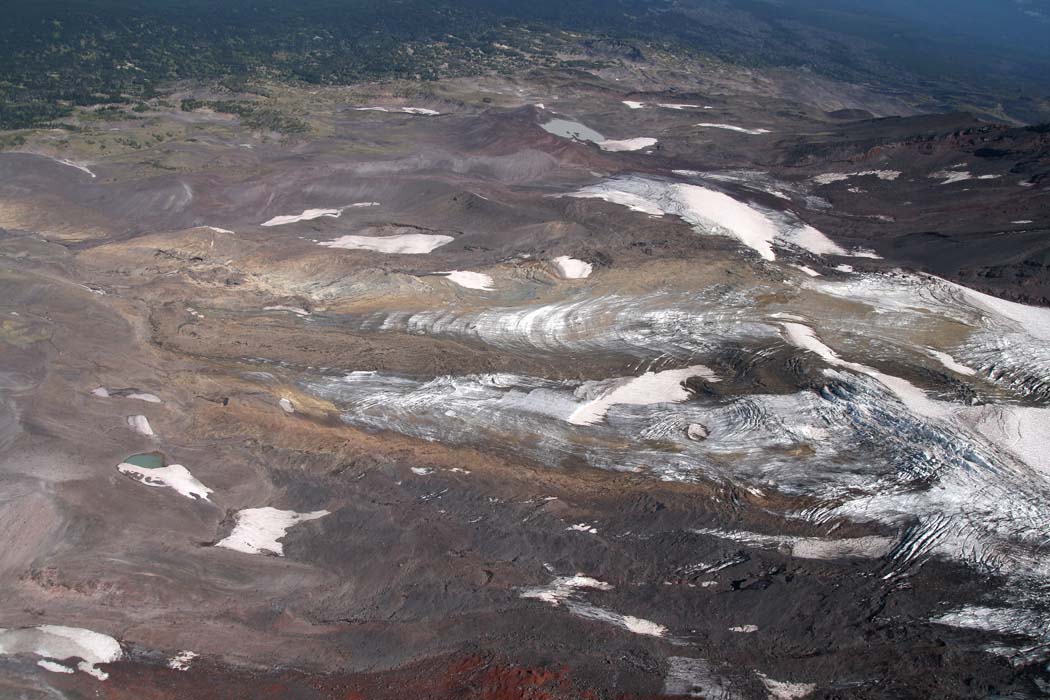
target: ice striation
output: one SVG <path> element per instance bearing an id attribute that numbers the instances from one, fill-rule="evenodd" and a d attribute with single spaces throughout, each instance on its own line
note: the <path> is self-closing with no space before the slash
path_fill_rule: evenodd
<path id="1" fill-rule="evenodd" d="M 882 534 L 857 537 L 803 536 L 707 530 L 698 533 L 773 549 L 801 559 L 882 559 L 885 578 L 906 575 L 933 558 L 947 559 L 1003 580 L 1001 598 L 986 605 L 945 611 L 935 622 L 1037 638 L 1050 620 L 1050 568 L 1041 552 L 1050 526 L 1050 405 L 1050 311 L 1002 301 L 927 275 L 855 272 L 845 280 L 792 273 L 739 287 L 715 284 L 686 293 L 670 291 L 628 296 L 582 290 L 565 301 L 539 305 L 494 307 L 472 312 L 410 311 L 343 318 L 347 325 L 361 331 L 403 332 L 465 339 L 537 357 L 613 356 L 633 358 L 635 372 L 588 383 L 509 374 L 415 377 L 369 372 L 306 378 L 299 388 L 336 404 L 347 423 L 455 445 L 484 444 L 556 468 L 568 460 L 670 480 L 730 482 L 757 494 L 776 492 L 800 503 L 782 514 L 823 527 L 844 520 L 870 524 Z M 776 355 L 806 368 L 795 391 L 698 396 L 687 389 L 687 380 L 711 384 L 725 379 L 715 361 L 731 350 L 745 365 Z M 629 628 L 627 617 L 591 609 L 573 593 L 561 603 L 578 615 Z M 651 193 L 630 178 L 628 189 L 614 191 L 653 204 Z"/>

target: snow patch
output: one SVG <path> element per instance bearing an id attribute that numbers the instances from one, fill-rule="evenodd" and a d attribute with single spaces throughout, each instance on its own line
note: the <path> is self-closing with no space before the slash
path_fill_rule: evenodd
<path id="1" fill-rule="evenodd" d="M 495 288 L 493 278 L 489 275 L 481 273 L 469 271 L 456 271 L 441 272 L 450 281 L 460 286 L 465 288 L 486 291 L 491 291 Z"/>
<path id="2" fill-rule="evenodd" d="M 137 433 L 149 437 L 153 437 L 155 434 L 150 425 L 146 416 L 142 415 L 136 415 L 127 417 L 127 422 L 130 428 Z"/>
<path id="3" fill-rule="evenodd" d="M 763 259 L 772 261 L 776 257 L 773 251 L 774 243 L 802 248 L 820 254 L 851 255 L 816 229 L 803 223 L 789 213 L 764 209 L 735 199 L 724 193 L 698 185 L 634 176 L 623 176 L 604 181 L 567 195 L 571 197 L 601 199 L 651 216 L 676 215 L 691 225 L 699 233 L 732 237 L 756 251 Z"/>
<path id="4" fill-rule="evenodd" d="M 896 180 L 902 174 L 900 171 L 890 170 L 868 170 L 856 173 L 857 176 L 875 176 L 882 180 L 891 181 Z"/>
<path id="5" fill-rule="evenodd" d="M 633 633 L 647 636 L 664 637 L 668 632 L 667 628 L 654 622 L 633 616 L 621 614 L 581 602 L 577 597 L 578 591 L 588 589 L 605 591 L 613 589 L 610 584 L 581 574 L 569 577 L 558 577 L 546 586 L 522 589 L 520 597 L 538 599 L 551 605 L 565 607 L 573 614 L 579 617 L 615 625 Z"/>
<path id="6" fill-rule="evenodd" d="M 325 209 L 321 208 L 309 209 L 304 210 L 301 214 L 276 216 L 261 224 L 261 226 L 270 227 L 318 219 L 323 217 L 338 218 L 346 209 L 379 206 L 381 204 L 377 202 L 358 202 L 342 207 Z"/>
<path id="7" fill-rule="evenodd" d="M 291 414 L 295 412 L 295 408 L 291 401 L 287 398 L 281 398 L 278 402 L 279 407 L 285 412 Z"/>
<path id="8" fill-rule="evenodd" d="M 435 250 L 456 239 L 454 237 L 429 233 L 403 233 L 393 236 L 341 236 L 333 240 L 326 240 L 316 244 L 325 248 L 335 248 L 354 251 L 373 251 L 377 253 L 389 253 L 395 255 L 420 255 Z"/>
<path id="9" fill-rule="evenodd" d="M 588 382 L 575 391 L 577 396 L 588 401 L 577 409 L 567 418 L 568 422 L 578 425 L 593 425 L 602 421 L 612 406 L 620 404 L 633 405 L 649 405 L 682 402 L 691 396 L 682 384 L 690 377 L 701 376 L 710 381 L 718 381 L 710 369 L 702 365 L 696 365 L 684 369 L 648 372 L 638 377 L 617 379 L 612 381 Z"/>
<path id="10" fill-rule="evenodd" d="M 596 144 L 603 150 L 612 152 L 635 151 L 653 146 L 657 143 L 657 139 L 649 137 L 638 137 L 622 140 L 602 140 Z"/>
<path id="11" fill-rule="evenodd" d="M 567 256 L 555 257 L 553 261 L 559 273 L 564 279 L 581 279 L 589 277 L 593 270 L 593 265 L 584 261 Z"/>
<path id="12" fill-rule="evenodd" d="M 923 391 L 906 380 L 880 372 L 864 365 L 843 360 L 830 348 L 823 343 L 808 326 L 796 323 L 787 322 L 782 324 L 784 329 L 784 335 L 790 344 L 816 354 L 829 364 L 853 370 L 875 378 L 890 390 L 904 404 L 915 413 L 927 417 L 943 417 L 947 412 L 946 405 L 929 399 Z"/>
<path id="13" fill-rule="evenodd" d="M 77 169 L 89 175 L 92 179 L 96 179 L 96 174 L 89 169 L 86 165 L 69 160 L 54 158 L 53 160 L 58 163 Z"/>
<path id="14" fill-rule="evenodd" d="M 1046 478 L 1050 478 L 1050 408 L 1044 407 L 987 404 L 982 406 L 970 407 L 959 412 L 960 421 L 969 427 L 987 440 L 989 444 L 997 445 L 1040 473 Z"/>
<path id="15" fill-rule="evenodd" d="M 694 125 L 695 127 L 710 128 L 715 128 L 727 130 L 753 135 L 758 135 L 771 133 L 769 129 L 759 128 L 751 129 L 727 124 L 717 123 L 699 123 Z"/>
<path id="16" fill-rule="evenodd" d="M 296 524 L 321 518 L 329 514 L 328 510 L 321 510 L 305 513 L 299 513 L 289 510 L 282 510 L 266 507 L 245 509 L 238 512 L 235 517 L 236 523 L 230 535 L 218 542 L 215 546 L 251 554 L 267 552 L 283 557 L 283 546 L 279 541 L 287 534 L 287 530 Z"/>
<path id="17" fill-rule="evenodd" d="M 848 180 L 851 175 L 847 173 L 825 173 L 813 177 L 812 180 L 820 185 L 826 185 L 841 181 Z"/>
<path id="18" fill-rule="evenodd" d="M 783 235 L 783 239 L 809 252 L 819 255 L 834 255 L 845 256 L 849 254 L 846 250 L 831 240 L 823 233 L 811 226 L 805 224 Z"/>
<path id="19" fill-rule="evenodd" d="M 147 468 L 124 462 L 117 466 L 118 471 L 148 486 L 174 489 L 178 493 L 186 497 L 208 501 L 212 489 L 205 486 L 192 475 L 183 465 L 173 464 L 158 468 Z"/>
<path id="20" fill-rule="evenodd" d="M 365 250 L 390 254 L 425 254 L 454 240 L 452 236 L 433 234 L 424 234 L 412 233 L 381 237 L 350 235 L 346 235 L 333 240 L 318 243 L 324 247 L 352 250 Z"/>
<path id="21" fill-rule="evenodd" d="M 50 671 L 65 673 L 73 672 L 68 667 L 54 662 L 76 657 L 82 659 L 77 664 L 78 669 L 100 680 L 106 680 L 109 675 L 96 666 L 114 662 L 122 658 L 123 653 L 117 640 L 112 637 L 86 629 L 55 625 L 43 625 L 34 628 L 0 629 L 0 655 L 9 655 L 27 653 L 36 655 L 52 661 L 47 665 L 39 664 Z"/>
<path id="22" fill-rule="evenodd" d="M 973 179 L 982 180 L 988 180 L 997 179 L 1002 176 L 998 174 L 990 174 L 978 176 L 973 176 L 969 171 L 947 170 L 943 170 L 929 174 L 930 179 L 943 179 L 942 185 L 946 185 Z"/>
<path id="23" fill-rule="evenodd" d="M 972 376 L 976 374 L 975 370 L 961 364 L 948 354 L 931 348 L 926 348 L 929 355 L 938 360 L 945 367 L 959 374 L 967 376 Z"/>
<path id="24" fill-rule="evenodd" d="M 356 111 L 369 111 L 386 112 L 403 113 L 416 115 L 431 116 L 439 115 L 441 113 L 432 109 L 413 107 L 398 107 L 392 108 L 376 106 L 370 107 L 358 107 L 353 109 Z"/>
<path id="25" fill-rule="evenodd" d="M 263 307 L 263 311 L 283 311 L 292 313 L 301 316 L 306 316 L 310 315 L 310 312 L 303 308 L 283 305 L 275 305 Z"/>
<path id="26" fill-rule="evenodd" d="M 199 657 L 199 654 L 189 650 L 185 650 L 178 653 L 168 660 L 167 666 L 173 670 L 184 671 L 189 670 L 193 660 Z"/>
<path id="27" fill-rule="evenodd" d="M 613 588 L 610 584 L 577 572 L 577 575 L 566 577 L 556 577 L 548 586 L 525 588 L 520 594 L 522 598 L 535 598 L 554 605 L 561 604 L 574 594 L 579 589 L 590 589 L 607 591 Z"/>
<path id="28" fill-rule="evenodd" d="M 777 232 L 772 222 L 761 213 L 725 194 L 694 185 L 679 184 L 674 186 L 677 190 L 679 198 L 693 218 L 706 222 L 736 238 L 746 246 L 756 251 L 763 259 L 773 261 L 775 257 L 771 246 Z"/>

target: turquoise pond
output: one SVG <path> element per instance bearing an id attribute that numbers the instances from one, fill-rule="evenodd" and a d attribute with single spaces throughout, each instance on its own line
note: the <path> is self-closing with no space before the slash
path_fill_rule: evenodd
<path id="1" fill-rule="evenodd" d="M 147 469 L 155 469 L 165 467 L 165 462 L 164 457 L 161 453 L 155 452 L 132 455 L 123 460 L 125 463 Z"/>

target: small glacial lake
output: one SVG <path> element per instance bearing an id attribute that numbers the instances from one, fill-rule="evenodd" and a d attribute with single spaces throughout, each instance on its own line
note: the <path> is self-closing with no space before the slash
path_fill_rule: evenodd
<path id="1" fill-rule="evenodd" d="M 598 132 L 580 123 L 562 119 L 554 119 L 541 125 L 542 128 L 549 133 L 565 138 L 596 142 L 601 142 L 606 140 L 604 136 Z"/>

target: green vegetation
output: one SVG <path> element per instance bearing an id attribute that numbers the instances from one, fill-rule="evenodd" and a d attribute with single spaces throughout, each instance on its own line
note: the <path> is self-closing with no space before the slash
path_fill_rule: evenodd
<path id="1" fill-rule="evenodd" d="M 24 135 L 20 133 L 10 133 L 8 134 L 0 134 L 0 151 L 8 149 L 20 147 L 26 143 L 26 139 Z"/>
<path id="2" fill-rule="evenodd" d="M 591 69 L 623 61 L 640 61 L 654 48 L 685 56 L 701 52 L 737 64 L 802 66 L 839 79 L 902 87 L 957 81 L 1005 95 L 1005 86 L 1046 92 L 1050 53 L 1037 42 L 1011 42 L 1009 49 L 939 36 L 936 22 L 920 27 L 878 12 L 860 0 L 842 7 L 828 0 L 776 3 L 754 0 L 726 3 L 706 0 L 280 0 L 14 0 L 5 6 L 0 23 L 0 130 L 50 125 L 80 107 L 94 107 L 99 118 L 124 118 L 150 110 L 149 102 L 168 92 L 174 80 L 206 81 L 238 94 L 261 92 L 253 85 L 287 81 L 316 85 L 343 85 L 378 79 L 424 80 L 533 66 Z M 225 105 L 254 126 L 294 133 L 300 126 L 294 118 L 245 105 Z"/>
<path id="3" fill-rule="evenodd" d="M 285 134 L 301 133 L 308 130 L 308 125 L 303 120 L 286 115 L 276 110 L 244 101 L 207 101 L 195 99 L 183 99 L 180 106 L 182 111 L 190 112 L 198 109 L 207 108 L 217 112 L 231 114 L 240 117 L 242 124 L 254 129 L 274 131 Z"/>
<path id="4" fill-rule="evenodd" d="M 376 78 L 432 79 L 445 75 L 471 74 L 512 63 L 525 64 L 523 53 L 494 48 L 493 42 L 532 44 L 540 35 L 521 38 L 518 25 L 504 26 L 496 13 L 470 3 L 437 3 L 430 0 L 383 2 L 376 0 L 311 0 L 258 3 L 241 0 L 43 0 L 25 1 L 5 9 L 0 29 L 0 129 L 44 125 L 69 115 L 76 106 L 134 105 L 140 111 L 172 81 L 183 79 L 217 81 L 235 92 L 250 89 L 252 79 L 283 80 L 322 85 L 346 84 Z M 298 126 L 277 115 L 252 110 L 242 117 L 292 130 Z"/>

